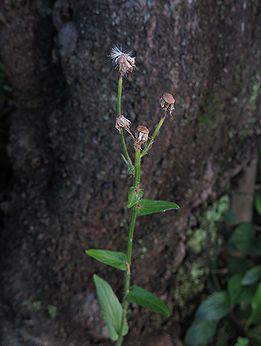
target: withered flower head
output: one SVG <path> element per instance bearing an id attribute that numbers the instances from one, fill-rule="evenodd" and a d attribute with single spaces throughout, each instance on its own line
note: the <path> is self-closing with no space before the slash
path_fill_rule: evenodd
<path id="1" fill-rule="evenodd" d="M 147 127 L 143 125 L 138 125 L 138 126 L 135 132 L 135 138 L 134 145 L 135 149 L 141 149 L 141 145 L 147 142 L 149 133 L 149 131 Z"/>
<path id="2" fill-rule="evenodd" d="M 116 128 L 120 133 L 120 129 L 124 129 L 131 134 L 132 134 L 130 128 L 131 121 L 124 117 L 124 115 L 120 115 L 116 117 L 116 121 L 115 126 Z"/>
<path id="3" fill-rule="evenodd" d="M 160 104 L 163 109 L 165 112 L 170 114 L 170 116 L 175 108 L 175 100 L 172 94 L 168 93 L 164 93 L 160 101 Z"/>
<path id="4" fill-rule="evenodd" d="M 118 47 L 114 47 L 111 51 L 111 58 L 114 64 L 118 65 L 120 74 L 123 76 L 127 73 L 132 73 L 135 68 L 135 57 L 133 57 L 132 58 L 131 53 L 123 53 Z"/>

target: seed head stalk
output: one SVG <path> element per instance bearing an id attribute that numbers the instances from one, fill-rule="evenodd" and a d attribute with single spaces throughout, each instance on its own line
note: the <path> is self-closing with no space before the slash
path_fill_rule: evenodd
<path id="1" fill-rule="evenodd" d="M 141 157 L 145 156 L 151 148 L 155 139 L 159 132 L 161 128 L 164 123 L 166 116 L 165 114 L 165 116 L 161 118 L 156 127 L 148 143 L 145 147 L 142 152 Z"/>
<path id="2" fill-rule="evenodd" d="M 118 90 L 117 107 L 117 115 L 119 116 L 121 115 L 121 111 L 122 93 L 122 86 L 123 80 L 122 76 L 120 76 L 118 82 Z M 132 161 L 129 155 L 125 139 L 124 131 L 121 127 L 120 131 L 121 141 L 124 154 L 126 160 L 126 162 L 127 160 L 132 167 Z"/>

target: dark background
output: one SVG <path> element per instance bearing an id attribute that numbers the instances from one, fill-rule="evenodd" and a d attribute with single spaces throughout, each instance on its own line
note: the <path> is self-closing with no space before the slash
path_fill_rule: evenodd
<path id="1" fill-rule="evenodd" d="M 139 220 L 136 234 L 134 257 L 134 281 L 161 296 L 175 310 L 168 321 L 146 311 L 133 308 L 130 324 L 130 345 L 151 345 L 151 335 L 163 335 L 163 345 L 179 345 L 188 321 L 175 311 L 179 305 L 175 298 L 177 269 L 187 261 L 186 234 L 192 215 L 214 201 L 227 191 L 232 178 L 236 177 L 255 158 L 261 132 L 260 105 L 261 79 L 260 75 L 261 11 L 260 1 L 103 1 L 70 0 L 44 1 L 2 0 L 0 6 L 0 54 L 3 86 L 0 106 L 1 146 L 0 158 L 1 172 L 0 210 L 1 222 L 1 346 L 47 345 L 56 346 L 107 344 L 91 277 L 95 271 L 109 281 L 119 295 L 122 287 L 122 275 L 95 262 L 84 255 L 84 249 L 92 247 L 125 250 L 129 212 L 125 208 L 128 188 L 131 182 L 120 156 L 120 141 L 114 126 L 116 107 L 117 72 L 110 63 L 109 54 L 113 45 L 119 44 L 128 51 L 132 50 L 137 58 L 137 70 L 124 80 L 123 110 L 136 126 L 140 121 L 152 129 L 160 117 L 159 99 L 164 91 L 175 93 L 176 109 L 173 118 L 168 119 L 151 153 L 144 160 L 142 184 L 148 198 L 174 200 L 182 206 L 180 212 L 147 217 Z M 153 345 L 158 341 L 153 337 Z"/>

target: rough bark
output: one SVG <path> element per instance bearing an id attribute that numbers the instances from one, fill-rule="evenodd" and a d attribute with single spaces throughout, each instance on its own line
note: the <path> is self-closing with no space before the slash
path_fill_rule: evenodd
<path id="1" fill-rule="evenodd" d="M 96 342 L 106 343 L 91 278 L 94 272 L 98 272 L 109 281 L 119 294 L 122 287 L 122 276 L 111 269 L 104 268 L 86 257 L 83 249 L 94 247 L 123 250 L 126 242 L 129 211 L 125 208 L 127 192 L 131 182 L 120 156 L 119 136 L 114 128 L 116 105 L 117 72 L 111 66 L 108 55 L 113 44 L 118 43 L 128 50 L 133 50 L 137 57 L 137 70 L 124 81 L 123 110 L 135 124 L 141 122 L 152 128 L 160 117 L 159 98 L 165 90 L 176 94 L 176 109 L 174 118 L 168 120 L 150 155 L 144 159 L 142 185 L 147 197 L 171 200 L 181 203 L 182 209 L 178 213 L 139 219 L 136 237 L 133 279 L 139 284 L 163 296 L 170 306 L 174 305 L 175 270 L 184 259 L 187 218 L 193 210 L 222 193 L 227 181 L 238 172 L 252 158 L 261 132 L 260 109 L 260 35 L 260 3 L 256 1 L 87 1 L 83 0 L 33 1 L 6 1 L 1 2 L 0 27 L 1 60 L 15 95 L 15 109 L 10 113 L 8 151 L 12 174 L 1 200 L 2 219 L 1 252 L 2 344 L 6 346 L 27 345 L 92 345 Z M 130 325 L 130 335 L 135 338 L 153 331 L 160 333 L 164 330 L 175 338 L 180 331 L 174 315 L 166 322 L 143 310 L 141 315 L 135 307 Z"/>

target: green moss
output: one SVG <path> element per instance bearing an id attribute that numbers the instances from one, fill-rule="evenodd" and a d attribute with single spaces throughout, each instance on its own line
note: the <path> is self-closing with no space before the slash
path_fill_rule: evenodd
<path id="1" fill-rule="evenodd" d="M 219 230 L 220 222 L 223 221 L 224 215 L 229 207 L 229 196 L 223 196 L 209 207 L 205 212 L 194 215 L 196 221 L 197 227 L 189 229 L 187 233 L 187 259 L 177 272 L 176 277 L 177 286 L 174 294 L 175 304 L 181 308 L 186 307 L 186 309 L 181 309 L 183 315 L 189 316 L 195 306 L 187 303 L 196 297 L 203 291 L 206 278 L 208 277 L 211 267 L 215 267 L 219 250 L 222 243 L 218 230 Z"/>
<path id="2" fill-rule="evenodd" d="M 223 121 L 225 116 L 224 111 L 224 105 L 222 101 L 217 95 L 213 95 L 207 94 L 202 101 L 199 106 L 199 114 L 198 119 L 199 125 L 210 128 L 211 129 L 215 129 L 219 127 L 219 126 Z"/>
<path id="3" fill-rule="evenodd" d="M 256 108 L 257 104 L 257 99 L 261 93 L 261 83 L 258 81 L 256 81 L 252 86 L 252 88 L 250 98 L 250 108 L 253 112 Z"/>

